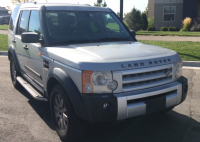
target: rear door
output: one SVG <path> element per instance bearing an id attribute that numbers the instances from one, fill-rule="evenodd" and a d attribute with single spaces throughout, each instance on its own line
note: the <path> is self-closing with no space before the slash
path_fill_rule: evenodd
<path id="1" fill-rule="evenodd" d="M 16 54 L 22 71 L 25 72 L 26 72 L 25 66 L 28 62 L 29 58 L 29 52 L 26 47 L 26 44 L 21 42 L 21 35 L 23 32 L 27 32 L 28 20 L 30 11 L 28 10 L 22 10 L 20 13 L 20 18 L 19 16 L 18 23 L 16 29 L 16 33 L 14 37 L 16 47 L 15 45 L 15 48 Z"/>

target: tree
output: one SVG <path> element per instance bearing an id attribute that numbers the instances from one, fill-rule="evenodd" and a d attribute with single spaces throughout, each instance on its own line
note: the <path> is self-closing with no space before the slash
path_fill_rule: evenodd
<path id="1" fill-rule="evenodd" d="M 142 25 L 141 11 L 136 9 L 135 6 L 130 13 L 129 13 L 127 17 L 128 17 L 127 22 L 128 27 L 133 30 L 137 31 L 141 29 Z"/>
<path id="2" fill-rule="evenodd" d="M 97 0 L 97 3 L 94 3 L 94 6 L 102 7 L 100 6 L 105 7 L 107 7 L 107 2 L 106 4 L 105 0 L 104 1 L 103 5 L 102 2 L 102 0 Z"/>
<path id="3" fill-rule="evenodd" d="M 146 7 L 144 12 L 142 13 L 145 13 L 148 19 L 148 5 L 147 3 L 147 7 Z"/>
<path id="4" fill-rule="evenodd" d="M 147 30 L 148 26 L 148 22 L 146 13 L 144 11 L 141 16 L 142 22 L 142 28 L 141 26 L 142 30 Z"/>
<path id="5" fill-rule="evenodd" d="M 117 12 L 117 15 L 120 19 L 120 12 Z"/>
<path id="6" fill-rule="evenodd" d="M 25 2 L 34 2 L 36 0 L 11 0 L 11 1 L 14 5 L 18 5 Z"/>

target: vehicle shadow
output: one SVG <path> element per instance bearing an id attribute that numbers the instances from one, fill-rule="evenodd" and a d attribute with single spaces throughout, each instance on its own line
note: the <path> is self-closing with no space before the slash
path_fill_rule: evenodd
<path id="1" fill-rule="evenodd" d="M 200 123 L 193 119 L 185 115 L 178 113 L 175 111 L 169 111 L 171 112 L 161 114 L 157 114 L 130 119 L 120 123 L 113 125 L 102 126 L 98 126 L 94 125 L 89 127 L 90 128 L 89 132 L 86 137 L 78 142 L 136 142 L 179 142 L 183 141 L 184 137 L 188 137 L 194 133 L 200 133 Z M 35 100 L 30 96 L 26 90 L 20 88 L 19 92 L 29 99 L 28 103 L 30 104 L 35 111 L 40 117 L 50 128 L 54 130 L 52 123 L 51 118 L 49 107 L 49 103 L 39 101 Z M 189 124 L 194 123 L 193 127 L 189 128 L 190 135 L 186 135 L 186 131 L 188 131 Z M 197 136 L 195 140 L 200 141 L 200 137 Z"/>
<path id="2" fill-rule="evenodd" d="M 29 99 L 28 102 L 35 111 L 40 117 L 49 127 L 50 128 L 53 130 L 54 130 L 54 127 L 52 123 L 50 109 L 49 109 L 50 107 L 48 102 L 39 101 L 34 99 L 25 89 L 21 88 L 16 90 L 18 90 L 18 91 L 28 99 Z"/>

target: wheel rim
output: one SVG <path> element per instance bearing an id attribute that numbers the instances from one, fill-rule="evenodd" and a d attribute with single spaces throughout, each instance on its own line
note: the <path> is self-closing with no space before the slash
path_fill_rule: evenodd
<path id="1" fill-rule="evenodd" d="M 61 131 L 66 131 L 67 129 L 68 124 L 68 120 L 67 111 L 63 101 L 64 101 L 62 97 L 60 95 L 56 95 L 54 102 L 54 112 L 56 120 L 57 125 Z"/>
<path id="2" fill-rule="evenodd" d="M 12 60 L 11 72 L 13 81 L 16 81 L 16 70 L 14 62 Z"/>

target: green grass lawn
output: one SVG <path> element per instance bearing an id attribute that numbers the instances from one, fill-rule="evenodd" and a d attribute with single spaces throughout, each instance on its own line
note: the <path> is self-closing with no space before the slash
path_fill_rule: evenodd
<path id="1" fill-rule="evenodd" d="M 200 42 L 187 42 L 189 41 L 183 42 L 179 42 L 163 41 L 138 41 L 140 42 L 148 44 L 150 44 L 163 47 L 174 50 L 174 51 L 178 52 L 182 59 L 182 60 L 187 61 L 200 61 Z"/>
<path id="2" fill-rule="evenodd" d="M 165 31 L 167 32 L 161 31 L 139 31 L 135 33 L 138 35 L 146 35 L 161 36 L 195 36 L 199 37 L 200 36 L 200 32 L 171 32 Z"/>
<path id="3" fill-rule="evenodd" d="M 0 30 L 8 30 L 8 25 L 0 25 Z"/>
<path id="4" fill-rule="evenodd" d="M 7 51 L 8 49 L 8 36 L 6 35 L 0 34 L 0 51 Z"/>

